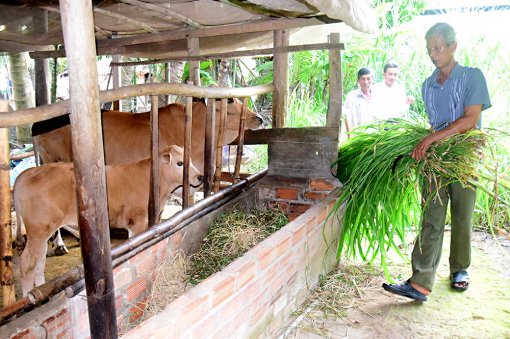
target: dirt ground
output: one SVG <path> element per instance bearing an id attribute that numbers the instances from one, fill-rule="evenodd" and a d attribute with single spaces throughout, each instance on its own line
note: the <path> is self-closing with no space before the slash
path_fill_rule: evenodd
<path id="1" fill-rule="evenodd" d="M 473 238 L 472 264 L 469 270 L 471 281 L 469 289 L 463 293 L 450 289 L 449 282 L 448 257 L 449 253 L 449 234 L 445 234 L 445 243 L 434 289 L 427 302 L 420 302 L 391 294 L 383 290 L 381 284 L 387 280 L 382 276 L 376 278 L 369 287 L 362 290 L 360 299 L 347 313 L 347 317 L 340 319 L 327 319 L 317 312 L 313 305 L 306 310 L 304 314 L 296 318 L 275 337 L 284 338 L 312 339 L 317 338 L 354 338 L 358 339 L 371 338 L 510 338 L 510 294 L 507 289 L 510 282 L 510 239 L 501 239 L 502 247 L 498 245 L 490 235 L 474 231 Z M 410 264 L 401 260 L 391 265 L 390 270 L 392 275 L 405 280 L 411 275 Z"/>

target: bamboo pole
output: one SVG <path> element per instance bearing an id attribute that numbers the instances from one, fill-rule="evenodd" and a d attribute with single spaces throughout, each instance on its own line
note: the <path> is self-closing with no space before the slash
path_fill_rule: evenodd
<path id="1" fill-rule="evenodd" d="M 189 96 L 186 99 L 186 107 L 184 121 L 185 125 L 184 138 L 184 156 L 183 179 L 183 195 L 182 193 L 183 201 L 183 209 L 188 207 L 190 204 L 190 199 L 193 200 L 190 196 L 190 183 L 189 179 L 190 161 L 191 150 L 192 124 L 192 114 L 193 98 Z"/>
<path id="2" fill-rule="evenodd" d="M 150 137 L 151 159 L 150 182 L 150 187 L 148 207 L 148 225 L 151 226 L 159 222 L 160 207 L 159 198 L 160 194 L 159 189 L 159 132 L 158 128 L 159 124 L 159 117 L 158 96 L 151 96 L 151 102 L 150 125 L 151 132 Z"/>
<path id="3" fill-rule="evenodd" d="M 222 157 L 223 143 L 226 127 L 227 107 L 228 99 L 221 99 L 220 114 L 219 127 L 218 132 L 218 136 L 216 144 L 216 167 L 214 176 L 213 193 L 219 191 L 221 179 L 222 169 Z"/>
<path id="4" fill-rule="evenodd" d="M 10 160 L 9 153 L 10 153 L 8 132 L 8 128 L 0 128 L 0 227 L 0 283 L 2 287 L 2 307 L 8 306 L 16 301 L 15 296 L 15 291 L 12 266 L 12 238 L 11 215 L 10 173 Z M 8 100 L 1 99 L 0 102 L 0 112 L 8 112 Z"/>
<path id="5" fill-rule="evenodd" d="M 113 280 L 109 224 L 108 219 L 106 184 L 101 121 L 99 106 L 99 92 L 97 84 L 97 67 L 92 5 L 91 0 L 76 1 L 72 0 L 61 0 L 59 3 L 61 15 L 62 28 L 67 51 L 70 85 L 70 97 L 72 140 L 78 211 L 78 221 L 81 238 L 81 249 L 84 267 L 90 331 L 92 339 L 117 338 L 114 280 Z"/>
<path id="6" fill-rule="evenodd" d="M 134 96 L 171 94 L 181 96 L 188 96 L 204 98 L 237 98 L 260 95 L 272 92 L 274 88 L 273 84 L 269 84 L 250 87 L 236 88 L 218 88 L 194 86 L 186 84 L 166 83 L 156 83 L 152 84 L 143 84 L 124 87 L 100 92 L 99 97 L 100 103 L 109 102 L 116 100 L 129 98 Z M 65 100 L 52 104 L 34 108 L 5 113 L 0 115 L 0 127 L 9 127 L 37 122 L 66 114 L 70 112 L 70 100 Z"/>
<path id="7" fill-rule="evenodd" d="M 188 61 L 189 69 L 189 77 L 190 81 L 199 86 L 201 85 L 200 76 L 200 61 Z M 187 52 L 188 56 L 195 56 L 199 55 L 199 38 L 187 38 Z"/>
<path id="8" fill-rule="evenodd" d="M 212 190 L 213 184 L 214 173 L 215 163 L 214 155 L 216 134 L 216 127 L 215 129 L 216 117 L 215 119 L 216 111 L 215 104 L 216 100 L 208 100 L 207 107 L 207 111 L 205 127 L 204 157 L 204 198 L 210 195 Z"/>
<path id="9" fill-rule="evenodd" d="M 239 134 L 237 147 L 235 167 L 233 178 L 237 180 L 240 179 L 240 169 L 242 158 L 244 143 L 244 129 L 247 111 L 247 98 L 243 98 L 242 103 L 242 110 L 240 119 L 239 130 Z"/>

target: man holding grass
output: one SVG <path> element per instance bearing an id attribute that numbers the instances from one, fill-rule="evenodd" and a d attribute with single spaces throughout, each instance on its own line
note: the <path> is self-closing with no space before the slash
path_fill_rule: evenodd
<path id="1" fill-rule="evenodd" d="M 458 133 L 464 133 L 473 128 L 480 128 L 481 112 L 491 106 L 487 85 L 482 72 L 477 68 L 463 67 L 456 62 L 454 56 L 457 47 L 456 34 L 452 27 L 445 23 L 437 23 L 428 30 L 425 36 L 428 54 L 436 68 L 431 76 L 425 80 L 422 86 L 422 94 L 426 110 L 433 132 L 419 142 L 412 153 L 412 157 L 419 161 L 425 160 L 427 151 L 433 143 Z M 450 269 L 450 285 L 453 289 L 464 291 L 469 287 L 469 277 L 467 272 L 471 259 L 471 229 L 476 197 L 476 191 L 471 187 L 463 187 L 460 182 L 452 183 L 437 191 L 433 184 L 426 184 L 422 192 L 424 202 L 430 200 L 425 207 L 421 232 L 415 243 L 412 255 L 412 277 L 403 284 L 383 284 L 383 288 L 392 293 L 417 300 L 426 301 L 433 288 L 436 271 L 438 267 L 442 250 L 443 235 L 448 203 L 451 203 L 451 239 L 449 265 Z"/>

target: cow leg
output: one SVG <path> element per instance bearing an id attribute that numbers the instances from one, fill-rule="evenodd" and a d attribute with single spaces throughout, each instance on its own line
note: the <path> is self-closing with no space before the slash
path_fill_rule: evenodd
<path id="1" fill-rule="evenodd" d="M 44 269 L 47 247 L 46 239 L 39 241 L 35 241 L 32 239 L 28 238 L 26 246 L 20 257 L 21 281 L 22 295 L 26 296 L 36 283 L 39 284 L 44 283 Z M 40 275 L 42 271 L 42 279 Z M 35 277 L 37 273 L 39 276 Z M 41 266 L 42 263 L 42 270 Z"/>
<path id="2" fill-rule="evenodd" d="M 47 243 L 48 243 L 48 249 L 47 256 L 49 257 L 54 255 L 59 256 L 67 254 L 69 252 L 61 236 L 60 230 L 57 230 L 49 239 Z"/>

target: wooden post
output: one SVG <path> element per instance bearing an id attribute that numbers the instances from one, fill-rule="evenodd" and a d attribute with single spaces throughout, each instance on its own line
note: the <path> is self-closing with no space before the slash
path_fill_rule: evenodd
<path id="1" fill-rule="evenodd" d="M 192 124 L 192 114 L 193 98 L 189 96 L 186 99 L 186 107 L 184 120 L 185 124 L 184 131 L 184 153 L 183 182 L 182 205 L 184 209 L 190 205 L 190 198 L 193 202 L 194 199 L 190 196 L 190 183 L 189 179 L 190 161 L 191 150 Z M 187 84 L 193 84 L 192 82 Z"/>
<path id="2" fill-rule="evenodd" d="M 159 129 L 158 131 L 159 121 L 158 96 L 152 95 L 151 98 L 150 126 L 151 132 L 150 140 L 151 154 L 150 188 L 148 211 L 148 225 L 151 226 L 159 222 L 159 194 L 159 180 L 160 182 L 159 173 Z"/>
<path id="3" fill-rule="evenodd" d="M 170 65 L 170 63 L 168 62 L 164 64 L 164 82 L 168 82 L 167 83 L 171 82 Z M 167 94 L 165 94 L 164 97 L 164 103 L 165 105 L 169 105 L 171 102 L 171 96 Z"/>
<path id="4" fill-rule="evenodd" d="M 49 84 L 50 80 L 49 73 L 49 64 L 48 59 L 37 59 L 34 61 L 35 83 L 35 99 L 36 106 L 41 106 L 46 105 L 50 103 L 50 88 Z M 43 35 L 47 33 L 48 29 L 48 18 L 46 10 L 35 11 L 33 19 L 34 21 L 34 32 Z"/>
<path id="5" fill-rule="evenodd" d="M 2 287 L 2 307 L 6 307 L 15 302 L 15 290 L 13 277 L 12 256 L 13 258 L 12 247 L 11 209 L 10 178 L 10 153 L 8 132 L 8 128 L 0 128 L 0 228 L 0 283 Z M 8 99 L 0 99 L 0 114 L 8 111 Z"/>
<path id="6" fill-rule="evenodd" d="M 120 67 L 113 67 L 112 72 L 112 81 L 113 89 L 116 89 L 120 87 Z M 121 102 L 120 100 L 115 100 L 114 102 L 113 100 L 113 105 L 112 109 L 115 110 L 120 111 L 121 107 L 122 107 Z M 119 62 L 121 58 L 117 55 L 113 55 L 112 58 L 112 62 Z"/>
<path id="7" fill-rule="evenodd" d="M 242 101 L 242 110 L 240 119 L 239 130 L 239 135 L 236 155 L 236 159 L 234 173 L 233 177 L 236 179 L 240 179 L 240 169 L 242 158 L 244 143 L 244 129 L 247 111 L 247 98 L 245 97 Z"/>
<path id="8" fill-rule="evenodd" d="M 59 4 L 60 8 L 62 27 L 69 69 L 72 141 L 78 210 L 78 223 L 80 228 L 81 246 L 84 268 L 90 330 L 92 339 L 117 338 L 115 301 L 108 217 L 104 157 L 99 100 L 98 79 L 92 5 L 91 0 L 76 1 L 72 0 L 60 0 Z"/>
<path id="9" fill-rule="evenodd" d="M 50 95 L 50 84 L 49 63 L 48 59 L 36 59 L 34 62 L 35 84 L 35 103 L 37 107 L 49 104 L 51 102 Z M 46 10 L 41 10 L 34 13 L 34 32 L 43 35 L 47 33 L 48 29 L 48 16 Z M 36 164 L 40 166 L 41 160 L 38 151 L 34 143 L 34 147 Z"/>
<path id="10" fill-rule="evenodd" d="M 214 155 L 215 140 L 216 138 L 215 117 L 216 113 L 215 104 L 216 100 L 213 98 L 208 100 L 207 107 L 207 113 L 205 127 L 204 159 L 204 197 L 210 196 L 213 185 L 214 171 L 215 162 Z"/>
<path id="11" fill-rule="evenodd" d="M 273 117 L 272 128 L 283 128 L 285 125 L 285 117 L 287 110 L 288 84 L 288 52 L 280 52 L 274 53 L 273 60 L 273 81 L 274 85 L 273 100 Z M 287 30 L 274 30 L 274 47 L 279 47 L 288 46 L 289 42 L 289 35 Z"/>
<path id="12" fill-rule="evenodd" d="M 341 62 L 341 51 L 339 47 L 338 49 L 329 49 L 329 97 L 327 117 L 327 121 L 326 125 L 329 127 L 339 127 L 339 133 L 340 131 L 340 122 L 342 115 L 342 85 Z M 329 43 L 340 43 L 340 38 L 339 33 L 331 33 L 329 36 Z"/>
<path id="13" fill-rule="evenodd" d="M 218 137 L 216 143 L 216 167 L 214 177 L 213 188 L 213 192 L 219 191 L 221 179 L 222 167 L 222 153 L 224 137 L 226 126 L 227 109 L 228 99 L 223 98 L 225 99 L 221 99 L 220 116 L 218 133 Z"/>
<path id="14" fill-rule="evenodd" d="M 200 61 L 189 61 L 189 80 L 193 82 L 195 85 L 199 86 L 201 85 L 200 78 Z M 188 56 L 195 56 L 199 55 L 199 38 L 187 38 L 187 48 Z"/>

